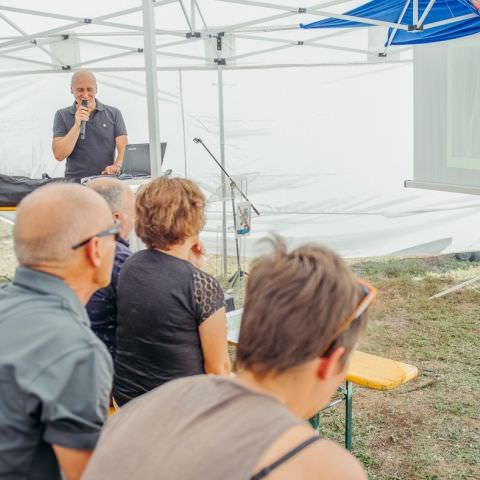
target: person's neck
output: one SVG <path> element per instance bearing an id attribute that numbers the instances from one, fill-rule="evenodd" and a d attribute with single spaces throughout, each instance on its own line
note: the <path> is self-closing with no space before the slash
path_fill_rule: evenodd
<path id="1" fill-rule="evenodd" d="M 187 240 L 181 244 L 172 245 L 167 249 L 161 249 L 157 248 L 156 250 L 161 252 L 175 257 L 187 261 L 189 261 L 190 252 L 192 247 L 192 243 Z"/>
<path id="2" fill-rule="evenodd" d="M 258 393 L 270 396 L 274 398 L 285 405 L 291 413 L 300 418 L 308 418 L 308 414 L 304 405 L 304 400 L 305 382 L 302 375 L 289 374 L 283 375 L 268 375 L 261 378 L 246 370 L 237 372 L 236 381 L 240 384 Z"/>
<path id="3" fill-rule="evenodd" d="M 66 271 L 65 267 L 56 265 L 36 265 L 31 267 L 31 268 L 54 276 L 60 279 L 69 286 L 79 299 L 82 305 L 86 305 L 93 294 L 99 287 L 86 280 L 85 277 L 78 272 Z"/>

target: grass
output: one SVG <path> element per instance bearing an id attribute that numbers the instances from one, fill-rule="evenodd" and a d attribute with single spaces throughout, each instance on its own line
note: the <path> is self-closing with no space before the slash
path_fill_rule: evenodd
<path id="1" fill-rule="evenodd" d="M 428 300 L 432 295 L 480 274 L 480 265 L 459 261 L 449 256 L 430 258 L 381 258 L 352 262 L 352 267 L 357 274 L 367 279 L 379 288 L 379 297 L 371 312 L 368 332 L 360 345 L 360 350 L 417 365 L 422 373 L 418 379 L 390 392 L 373 391 L 356 387 L 354 395 L 354 425 L 353 452 L 366 468 L 370 479 L 375 480 L 480 479 L 480 312 L 480 291 L 474 287 L 466 288 L 436 300 Z M 322 435 L 343 442 L 344 414 L 341 406 L 322 413 Z M 237 306 L 241 305 L 243 284 L 236 287 Z"/>
<path id="2" fill-rule="evenodd" d="M 0 283 L 7 280 L 11 279 L 13 276 L 16 264 L 16 260 L 14 255 L 13 248 L 12 233 L 13 227 L 10 225 L 0 220 Z"/>

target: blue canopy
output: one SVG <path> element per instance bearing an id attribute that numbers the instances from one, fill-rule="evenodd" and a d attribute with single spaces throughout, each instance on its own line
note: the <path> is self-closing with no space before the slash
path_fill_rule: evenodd
<path id="1" fill-rule="evenodd" d="M 388 38 L 394 33 L 391 44 L 396 45 L 430 43 L 467 36 L 480 32 L 479 0 L 436 0 L 419 29 L 414 25 L 413 0 L 373 0 L 342 15 L 358 17 L 358 21 L 351 19 L 330 18 L 307 24 L 300 24 L 301 28 L 307 29 L 318 28 L 341 28 L 364 27 L 372 26 L 369 20 L 401 24 L 409 27 L 409 31 L 400 28 L 393 33 L 393 27 L 389 29 Z M 429 0 L 418 0 L 418 18 L 420 19 L 423 13 L 429 4 Z M 437 26 L 431 24 L 456 18 L 461 17 L 451 22 Z"/>

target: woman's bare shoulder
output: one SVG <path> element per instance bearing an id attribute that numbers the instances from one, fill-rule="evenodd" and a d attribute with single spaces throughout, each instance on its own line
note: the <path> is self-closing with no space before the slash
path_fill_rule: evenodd
<path id="1" fill-rule="evenodd" d="M 318 480 L 322 479 L 335 480 L 367 480 L 367 476 L 360 463 L 353 455 L 338 444 L 329 440 L 321 439 L 312 443 L 269 474 L 267 480 L 285 480 L 299 477 L 303 480 Z M 258 463 L 254 473 L 273 463 L 294 448 L 313 436 L 316 432 L 307 424 L 292 427 L 280 436 L 265 452 Z"/>

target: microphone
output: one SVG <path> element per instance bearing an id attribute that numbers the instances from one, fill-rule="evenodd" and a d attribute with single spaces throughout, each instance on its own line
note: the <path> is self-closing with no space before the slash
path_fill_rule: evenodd
<path id="1" fill-rule="evenodd" d="M 86 131 L 86 121 L 81 121 L 80 130 L 80 137 L 83 141 L 85 139 Z M 88 107 L 88 100 L 84 99 L 81 101 L 81 105 L 84 107 Z"/>
<path id="2" fill-rule="evenodd" d="M 199 138 L 193 138 L 193 142 L 196 143 L 200 143 L 203 141 Z"/>

